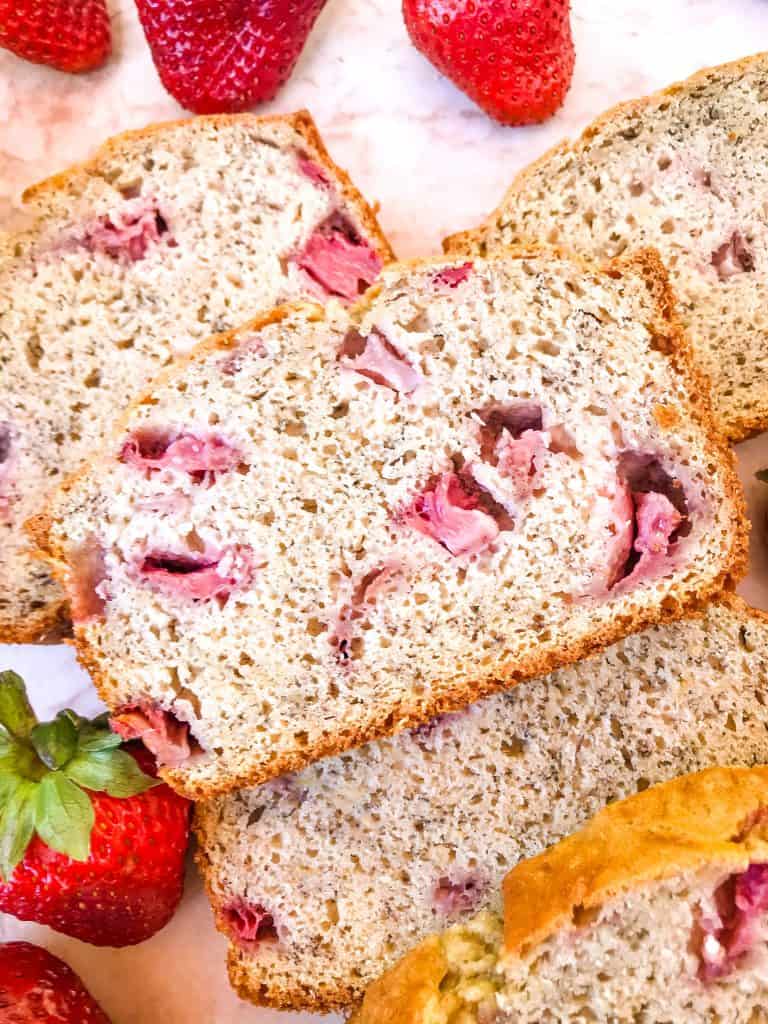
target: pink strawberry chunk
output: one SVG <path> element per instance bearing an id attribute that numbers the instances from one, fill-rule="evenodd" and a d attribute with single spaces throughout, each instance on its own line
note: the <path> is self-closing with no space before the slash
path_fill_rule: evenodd
<path id="1" fill-rule="evenodd" d="M 167 246 L 175 247 L 176 243 L 170 234 L 167 220 L 160 212 L 155 201 L 139 199 L 128 204 L 121 210 L 99 218 L 93 227 L 86 232 L 81 243 L 91 251 L 103 253 L 113 259 L 134 262 L 144 259 L 151 248 L 165 236 Z"/>
<path id="2" fill-rule="evenodd" d="M 543 410 L 537 402 L 522 402 L 511 405 L 490 407 L 477 412 L 484 424 L 480 427 L 480 447 L 482 459 L 512 481 L 516 499 L 522 500 L 530 495 L 538 461 L 547 449 L 547 437 L 543 429 Z"/>
<path id="3" fill-rule="evenodd" d="M 343 355 L 354 355 L 344 365 L 379 385 L 387 387 L 398 393 L 411 394 L 424 382 L 424 378 L 380 331 L 375 330 L 366 338 L 362 338 L 354 332 L 350 332 L 345 340 Z M 352 334 L 357 340 L 357 344 L 353 346 L 351 339 Z"/>
<path id="4" fill-rule="evenodd" d="M 631 492 L 626 484 L 618 476 L 611 506 L 610 519 L 607 525 L 609 536 L 606 551 L 606 585 L 609 590 L 613 587 L 624 577 L 627 565 L 632 549 L 635 531 L 635 512 Z"/>
<path id="5" fill-rule="evenodd" d="M 170 596 L 187 600 L 202 601 L 217 598 L 226 600 L 235 590 L 244 589 L 252 582 L 257 566 L 252 550 L 246 546 L 239 545 L 217 554 L 194 556 L 187 553 L 183 554 L 159 552 L 144 557 L 137 570 L 137 575 L 153 589 Z"/>
<path id="6" fill-rule="evenodd" d="M 499 525 L 493 516 L 482 510 L 478 495 L 469 490 L 465 482 L 453 472 L 441 474 L 433 488 L 416 497 L 409 509 L 404 513 L 404 521 L 419 532 L 434 539 L 455 556 L 476 554 L 486 549 L 498 537 L 500 530 Z"/>
<path id="7" fill-rule="evenodd" d="M 637 525 L 637 536 L 634 543 L 634 549 L 643 556 L 666 555 L 669 549 L 672 536 L 681 523 L 683 518 L 665 495 L 654 492 L 635 495 L 635 510 Z"/>
<path id="8" fill-rule="evenodd" d="M 742 234 L 738 231 L 734 231 L 728 240 L 719 247 L 712 253 L 711 262 L 716 271 L 720 281 L 726 281 L 738 274 L 753 271 L 755 267 L 753 254 Z"/>
<path id="9" fill-rule="evenodd" d="M 191 737 L 189 724 L 178 720 L 172 712 L 151 701 L 141 701 L 123 708 L 110 717 L 111 728 L 126 741 L 140 740 L 155 757 L 160 765 L 172 768 L 180 767 L 195 753 L 201 751 L 198 743 Z"/>
<path id="10" fill-rule="evenodd" d="M 242 900 L 238 900 L 223 908 L 222 916 L 225 927 L 230 936 L 238 943 L 251 948 L 264 944 L 275 944 L 279 939 L 273 916 L 262 904 L 252 904 Z"/>
<path id="11" fill-rule="evenodd" d="M 764 931 L 760 919 L 768 910 L 768 864 L 755 863 L 749 866 L 745 872 L 731 875 L 721 883 L 714 895 L 717 912 L 714 917 L 698 919 L 694 936 L 694 944 L 698 949 L 700 959 L 699 978 L 705 982 L 712 982 L 730 975 L 738 967 L 741 960 L 754 946 L 764 938 Z"/>
<path id="12" fill-rule="evenodd" d="M 348 662 L 351 656 L 351 643 L 355 630 L 355 622 L 364 618 L 366 614 L 371 612 L 379 598 L 400 588 L 404 582 L 403 567 L 395 561 L 375 567 L 368 572 L 354 585 L 349 601 L 343 605 L 336 618 L 335 624 L 328 636 L 328 641 L 336 650 L 341 661 Z"/>
<path id="13" fill-rule="evenodd" d="M 534 476 L 536 467 L 536 457 L 541 455 L 546 449 L 546 438 L 542 431 L 527 430 L 514 440 L 506 430 L 496 443 L 495 452 L 496 464 L 501 475 L 523 480 Z"/>
<path id="14" fill-rule="evenodd" d="M 332 215 L 314 231 L 303 250 L 296 258 L 297 265 L 306 273 L 329 295 L 336 296 L 347 301 L 354 301 L 377 277 L 382 265 L 381 257 L 359 234 L 346 217 L 338 213 Z"/>
<path id="15" fill-rule="evenodd" d="M 72 621 L 75 625 L 83 625 L 96 622 L 103 619 L 106 605 L 104 590 L 107 576 L 103 548 L 93 536 L 69 553 L 68 558 L 71 567 L 66 585 L 66 589 Z"/>
<path id="16" fill-rule="evenodd" d="M 304 153 L 299 153 L 297 159 L 300 172 L 317 186 L 322 187 L 328 187 L 331 183 L 327 173 L 324 168 L 312 160 Z"/>
<path id="17" fill-rule="evenodd" d="M 455 267 L 449 267 L 444 269 L 436 274 L 433 279 L 435 284 L 455 288 L 461 283 L 468 279 L 473 269 L 473 263 L 469 261 Z"/>
<path id="18" fill-rule="evenodd" d="M 470 912 L 475 909 L 482 899 L 488 884 L 475 873 L 467 871 L 439 878 L 433 892 L 433 904 L 436 910 L 447 916 Z"/>
<path id="19" fill-rule="evenodd" d="M 241 454 L 234 446 L 219 436 L 213 435 L 200 437 L 186 432 L 173 436 L 163 431 L 146 429 L 134 433 L 124 444 L 120 453 L 120 460 L 141 470 L 159 470 L 170 469 L 194 475 L 209 472 L 225 472 L 237 466 L 241 460 Z"/>

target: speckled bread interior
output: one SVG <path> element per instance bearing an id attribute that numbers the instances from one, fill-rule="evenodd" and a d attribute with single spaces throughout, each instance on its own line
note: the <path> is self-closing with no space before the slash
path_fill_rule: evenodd
<path id="1" fill-rule="evenodd" d="M 164 374 L 131 409 L 100 457 L 60 488 L 36 532 L 81 613 L 74 627 L 79 654 L 127 735 L 150 736 L 170 784 L 198 798 L 257 783 L 376 737 L 415 725 L 526 678 L 578 659 L 643 626 L 690 611 L 743 572 L 744 528 L 742 499 L 731 456 L 711 427 L 705 394 L 690 369 L 685 341 L 678 331 L 662 266 L 651 251 L 598 269 L 551 249 L 524 249 L 473 263 L 438 260 L 390 266 L 356 308 L 289 307 L 205 345 Z"/>
<path id="2" fill-rule="evenodd" d="M 606 804 L 678 775 L 715 765 L 752 765 L 768 761 L 768 619 L 735 597 L 708 607 L 703 616 L 651 629 L 623 641 L 598 655 L 418 728 L 324 761 L 271 783 L 197 806 L 198 857 L 221 930 L 230 938 L 229 973 L 241 996 L 269 1005 L 325 1011 L 356 1003 L 367 984 L 437 929 L 472 918 L 481 908 L 497 914 L 501 907 L 501 882 L 510 868 L 574 831 Z"/>
<path id="3" fill-rule="evenodd" d="M 359 294 L 358 269 L 368 284 L 392 253 L 373 215 L 344 172 L 331 162 L 308 113 L 277 117 L 233 116 L 204 117 L 154 126 L 112 139 L 88 162 L 32 188 L 25 199 L 34 223 L 28 231 L 0 237 L 0 289 L 6 298 L 0 313 L 2 392 L 0 402 L 0 641 L 27 643 L 66 629 L 68 614 L 63 593 L 44 565 L 32 557 L 21 524 L 41 509 L 47 493 L 82 461 L 92 459 L 117 415 L 151 376 L 212 332 L 229 329 L 278 302 L 344 292 L 347 299 Z"/>
<path id="4" fill-rule="evenodd" d="M 697 363 L 712 382 L 714 415 L 719 425 L 735 441 L 768 428 L 768 319 L 768 211 L 764 199 L 768 170 L 768 53 L 703 71 L 650 97 L 623 104 L 599 117 L 576 141 L 558 145 L 518 175 L 501 204 L 479 228 L 445 240 L 450 252 L 489 248 L 534 239 L 565 245 L 591 258 L 608 258 L 646 244 L 656 247 L 666 263 L 679 299 L 680 316 L 692 340 Z"/>

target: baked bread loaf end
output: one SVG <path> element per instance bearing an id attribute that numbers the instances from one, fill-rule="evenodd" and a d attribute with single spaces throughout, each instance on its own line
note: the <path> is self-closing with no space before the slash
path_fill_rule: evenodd
<path id="1" fill-rule="evenodd" d="M 748 1024 L 765 1019 L 768 997 L 768 767 L 749 769 L 715 768 L 655 787 L 603 810 L 584 830 L 512 870 L 504 881 L 504 920 L 489 912 L 428 939 L 371 987 L 351 1024 L 506 1024 L 535 1024 L 586 1020 L 607 1024 L 631 1022 L 690 1024 Z"/>
<path id="2" fill-rule="evenodd" d="M 355 308 L 288 307 L 205 345 L 161 376 L 131 409 L 103 454 L 59 490 L 39 533 L 78 610 L 77 647 L 125 735 L 141 735 L 159 751 L 165 777 L 183 792 L 202 797 L 261 782 L 381 735 L 389 734 L 585 655 L 653 622 L 682 615 L 715 594 L 743 569 L 744 531 L 742 499 L 731 455 L 711 426 L 705 395 L 689 366 L 661 263 L 651 251 L 599 268 L 555 251 L 531 248 L 476 261 L 427 261 L 386 267 L 379 282 Z"/>

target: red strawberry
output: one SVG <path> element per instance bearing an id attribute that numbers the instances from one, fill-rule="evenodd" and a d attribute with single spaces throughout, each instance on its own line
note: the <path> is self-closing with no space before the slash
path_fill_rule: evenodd
<path id="1" fill-rule="evenodd" d="M 21 57 L 33 62 L 45 64 L 66 72 L 81 72 L 91 70 L 103 64 L 111 52 L 111 31 L 105 0 L 0 0 L 0 45 Z"/>
<path id="2" fill-rule="evenodd" d="M 53 722 L 38 724 L 26 697 L 23 681 L 13 671 L 0 674 L 0 911 L 37 922 L 96 945 L 125 946 L 146 940 L 169 921 L 181 899 L 189 824 L 190 803 L 156 780 L 153 756 L 139 743 L 122 749 L 120 736 L 110 731 L 105 716 L 89 722 L 68 709 L 59 713 Z"/>
<path id="3" fill-rule="evenodd" d="M 570 0 L 404 0 L 403 8 L 406 25 L 414 45 L 443 73 L 492 117 L 504 124 L 519 125 L 540 122 L 552 115 L 561 105 L 570 85 L 574 63 L 574 52 L 570 23 Z"/>
<path id="4" fill-rule="evenodd" d="M 26 942 L 0 943 L 0 1023 L 5 1024 L 110 1024 L 109 1019 L 84 986 L 79 978 L 67 964 L 44 949 Z"/>
<path id="5" fill-rule="evenodd" d="M 240 111 L 272 98 L 290 75 L 312 28 L 327 0 L 136 0 L 139 16 L 163 85 L 181 105 L 196 113 L 211 113 Z"/>

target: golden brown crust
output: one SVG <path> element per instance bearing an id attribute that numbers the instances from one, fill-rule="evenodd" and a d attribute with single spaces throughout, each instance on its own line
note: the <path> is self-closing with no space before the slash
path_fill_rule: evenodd
<path id="1" fill-rule="evenodd" d="M 674 314 L 674 299 L 662 261 L 654 250 L 642 250 L 630 256 L 617 258 L 599 268 L 559 250 L 531 245 L 506 249 L 505 256 L 517 259 L 552 254 L 591 271 L 616 276 L 640 274 L 659 313 L 651 327 L 661 340 L 659 344 L 686 383 L 692 416 L 706 432 L 712 462 L 720 466 L 726 479 L 726 491 L 731 509 L 731 547 L 717 576 L 695 593 L 669 594 L 659 606 L 620 615 L 587 636 L 573 637 L 567 644 L 540 644 L 493 677 L 468 679 L 448 693 L 434 693 L 390 707 L 382 720 L 343 730 L 306 748 L 275 757 L 269 763 L 221 773 L 217 780 L 201 779 L 182 769 L 162 769 L 161 776 L 179 792 L 193 800 L 205 800 L 236 789 L 258 784 L 302 767 L 319 758 L 334 755 L 379 737 L 416 726 L 438 714 L 460 710 L 467 705 L 524 680 L 548 674 L 556 668 L 582 660 L 626 636 L 651 626 L 695 613 L 742 577 L 746 568 L 747 534 L 743 493 L 736 475 L 734 457 L 713 424 L 707 390 L 693 366 L 690 348 Z M 304 303 L 276 308 L 236 330 L 206 340 L 162 373 L 147 391 L 132 402 L 113 435 L 119 437 L 133 408 L 148 400 L 153 387 L 173 379 L 186 365 L 204 359 L 209 352 L 236 346 L 245 332 L 254 332 L 294 314 L 321 320 L 326 314 L 322 307 Z M 106 671 L 91 653 L 85 629 L 74 628 L 79 661 L 91 675 L 101 697 L 109 705 L 115 688 Z M 31 526 L 40 551 L 51 564 L 53 573 L 67 586 L 66 553 L 51 544 L 50 530 L 46 539 L 44 519 Z M 360 317 L 374 300 L 382 285 L 375 283 L 350 312 L 352 318 Z M 388 272 L 446 263 L 444 257 L 393 264 Z M 91 467 L 85 467 L 63 482 L 59 490 L 65 492 Z"/>
<path id="2" fill-rule="evenodd" d="M 59 600 L 27 614 L 24 619 L 15 620 L 11 619 L 0 620 L 0 644 L 27 644 L 31 643 L 46 644 L 60 643 L 63 639 L 71 635 L 71 625 L 66 601 Z"/>
<path id="3" fill-rule="evenodd" d="M 615 121 L 624 118 L 647 119 L 651 108 L 665 102 L 668 98 L 708 83 L 719 76 L 735 77 L 748 72 L 758 63 L 768 64 L 768 50 L 728 63 L 701 69 L 687 79 L 676 82 L 654 93 L 614 105 L 591 122 L 576 139 L 563 139 L 515 175 L 501 202 L 488 217 L 475 228 L 452 234 L 443 240 L 443 248 L 446 253 L 454 255 L 476 252 L 486 255 L 488 248 L 488 236 L 499 229 L 508 203 L 555 157 L 569 152 L 575 154 L 603 129 Z M 720 425 L 730 441 L 736 443 L 768 429 L 768 394 L 760 411 L 735 413 Z"/>
<path id="4" fill-rule="evenodd" d="M 520 863 L 508 874 L 503 883 L 505 915 L 504 943 L 506 956 L 518 958 L 584 912 L 641 885 L 712 865 L 728 870 L 741 871 L 754 857 L 768 858 L 768 837 L 762 829 L 749 830 L 748 826 L 760 809 L 768 807 L 768 766 L 752 768 L 712 768 L 659 785 L 605 808 L 582 830 L 534 858 Z"/>
<path id="5" fill-rule="evenodd" d="M 366 991 L 365 1004 L 351 1016 L 349 1024 L 362 1024 L 375 1020 L 376 1024 L 423 1024 L 431 1019 L 431 1012 L 439 999 L 439 984 L 448 972 L 449 966 L 437 936 L 430 936 L 403 958 L 392 971 L 372 983 Z M 369 1009 L 372 1005 L 375 1014 L 371 1017 Z"/>

